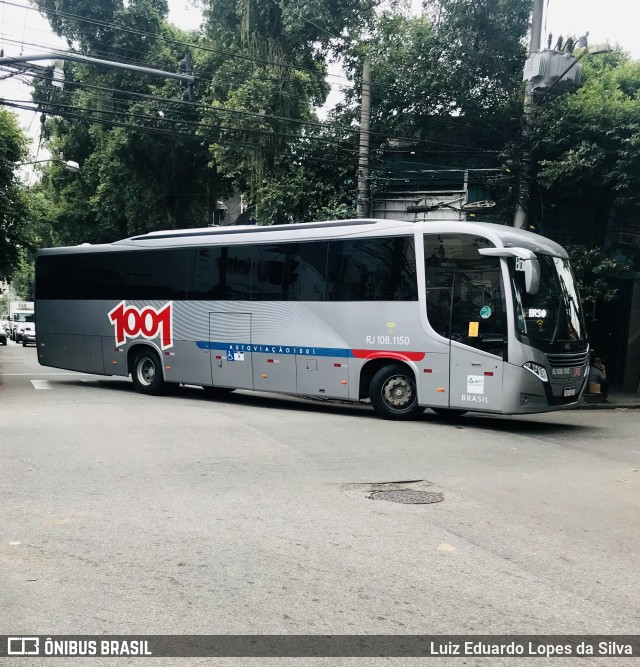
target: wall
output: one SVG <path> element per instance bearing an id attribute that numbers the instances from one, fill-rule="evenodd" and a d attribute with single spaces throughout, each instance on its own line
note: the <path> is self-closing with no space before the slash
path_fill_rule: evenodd
<path id="1" fill-rule="evenodd" d="M 631 391 L 636 391 L 640 394 L 640 277 L 635 280 L 632 294 L 627 341 L 626 368 L 624 379 L 624 388 Z"/>

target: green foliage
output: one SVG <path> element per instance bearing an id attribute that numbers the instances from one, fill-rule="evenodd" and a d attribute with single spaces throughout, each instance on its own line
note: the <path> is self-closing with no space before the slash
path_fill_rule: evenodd
<path id="1" fill-rule="evenodd" d="M 436 25 L 439 75 L 443 77 L 442 88 L 450 96 L 449 107 L 461 109 L 463 113 L 480 113 L 508 105 L 513 93 L 521 90 L 522 66 L 525 56 L 524 39 L 528 32 L 531 8 L 531 0 L 428 0 L 424 3 Z"/>
<path id="2" fill-rule="evenodd" d="M 307 219 L 318 211 L 347 211 L 354 193 L 344 185 L 356 167 L 353 147 L 346 159 L 340 147 L 344 140 L 320 128 L 313 107 L 323 103 L 330 89 L 325 80 L 328 49 L 338 52 L 349 39 L 350 30 L 361 29 L 375 18 L 373 10 L 380 0 L 283 0 L 264 2 L 256 0 L 220 0 L 204 3 L 205 30 L 202 34 L 186 34 L 165 22 L 165 0 L 110 0 L 93 4 L 83 0 L 68 0 L 62 15 L 55 0 L 35 1 L 57 31 L 86 54 L 121 61 L 130 61 L 173 72 L 185 54 L 185 42 L 204 47 L 191 49 L 198 104 L 181 104 L 179 83 L 125 71 L 67 62 L 65 91 L 54 91 L 47 82 L 37 84 L 35 96 L 48 116 L 49 150 L 81 163 L 81 177 L 67 173 L 59 163 L 45 169 L 41 189 L 49 199 L 61 243 L 104 242 L 155 229 L 205 226 L 211 222 L 215 201 L 239 189 L 260 222 Z M 297 184 L 301 191 L 290 193 L 291 183 Z M 77 79 L 90 87 L 72 85 Z M 327 170 L 327 161 L 337 166 Z M 143 33 L 158 34 L 159 40 Z"/>
<path id="3" fill-rule="evenodd" d="M 618 290 L 611 285 L 611 278 L 631 278 L 634 274 L 633 266 L 627 258 L 622 258 L 616 254 L 606 252 L 599 248 L 590 248 L 583 245 L 568 245 L 566 248 L 570 256 L 575 274 L 579 284 L 581 298 L 584 303 L 594 303 L 598 301 L 609 302 L 616 299 Z"/>
<path id="4" fill-rule="evenodd" d="M 354 214 L 360 85 L 363 58 L 368 54 L 372 62 L 371 186 L 382 190 L 404 181 L 407 169 L 501 169 L 480 183 L 491 188 L 499 206 L 483 219 L 506 223 L 512 220 L 515 176 L 519 168 L 523 84 L 522 76 L 531 0 L 426 0 L 422 16 L 410 16 L 397 10 L 403 3 L 371 0 L 205 0 L 203 33 L 187 34 L 166 23 L 167 0 L 67 0 L 61 15 L 58 0 L 35 0 L 57 31 L 84 53 L 175 71 L 188 43 L 204 48 L 191 48 L 198 98 L 197 104 L 181 104 L 179 83 L 129 72 L 66 62 L 67 86 L 58 93 L 45 83 L 38 84 L 35 95 L 48 115 L 51 151 L 81 163 L 81 176 L 69 173 L 58 163 L 47 168 L 38 192 L 49 204 L 45 218 L 56 230 L 56 243 L 104 242 L 155 229 L 209 225 L 216 200 L 239 190 L 260 225 Z M 537 175 L 545 205 L 597 204 L 603 223 L 611 209 L 637 210 L 640 187 L 640 67 L 618 50 L 606 55 L 583 58 L 585 83 L 577 93 L 543 100 L 538 106 L 534 135 L 534 159 L 541 165 Z M 339 53 L 354 87 L 326 123 L 319 124 L 314 109 L 323 103 L 330 89 L 325 78 L 330 57 Z M 387 166 L 386 151 L 413 144 L 422 148 L 421 164 Z M 74 86 L 73 80 L 93 84 L 93 88 Z"/>
<path id="5" fill-rule="evenodd" d="M 61 165 L 54 164 L 46 170 L 43 185 L 53 203 L 61 240 L 66 243 L 105 242 L 155 229 L 204 226 L 210 221 L 215 200 L 229 192 L 230 186 L 217 172 L 211 161 L 207 145 L 193 128 L 199 121 L 191 105 L 182 104 L 179 83 L 125 70 L 66 62 L 65 67 L 66 84 L 63 92 L 56 91 L 46 82 L 37 85 L 35 96 L 49 116 L 47 126 L 51 139 L 48 147 L 55 156 L 60 152 L 81 164 L 80 176 L 67 173 Z M 165 22 L 167 7 L 165 0 L 147 0 L 88 3 L 84 0 L 66 2 L 64 17 L 56 13 L 57 3 L 46 0 L 38 0 L 38 4 L 59 33 L 79 44 L 84 53 L 116 61 L 132 61 L 156 69 L 175 71 L 185 53 L 182 44 L 192 37 Z M 89 86 L 73 86 L 75 79 Z M 176 103 L 164 102 L 154 98 L 168 98 Z"/>
<path id="6" fill-rule="evenodd" d="M 323 103 L 328 93 L 326 56 L 329 46 L 336 51 L 341 51 L 351 30 L 360 29 L 374 19 L 373 8 L 379 0 L 363 2 L 351 0 L 288 0 L 263 2 L 256 0 L 219 0 L 208 5 L 205 11 L 207 35 L 217 47 L 202 64 L 202 70 L 215 72 L 208 90 L 204 92 L 212 119 L 219 127 L 218 136 L 209 142 L 212 158 L 221 174 L 237 183 L 260 224 L 309 220 L 326 208 L 346 212 L 350 193 L 344 193 L 345 169 L 355 172 L 354 148 L 345 149 L 345 141 L 319 128 L 313 107 Z M 335 170 L 324 167 L 327 153 L 337 156 Z M 243 53 L 243 58 L 228 57 L 230 53 Z"/>
<path id="7" fill-rule="evenodd" d="M 19 266 L 21 253 L 34 245 L 30 229 L 30 215 L 28 199 L 20 184 L 16 175 L 16 164 L 24 160 L 26 156 L 26 138 L 19 127 L 15 115 L 0 107 L 0 280 L 10 280 Z"/>
<path id="8" fill-rule="evenodd" d="M 365 54 L 371 57 L 372 82 L 372 152 L 375 180 L 381 189 L 391 189 L 404 182 L 407 170 L 470 169 L 496 169 L 500 172 L 483 178 L 483 185 L 491 188 L 499 205 L 491 214 L 495 222 L 509 222 L 513 213 L 513 189 L 515 168 L 510 173 L 503 169 L 520 137 L 523 87 L 521 81 L 525 52 L 523 41 L 528 29 L 530 0 L 432 0 L 424 3 L 426 10 L 421 16 L 410 16 L 395 12 L 382 12 L 369 39 L 356 43 L 344 53 L 348 71 L 356 84 L 336 117 L 342 125 L 357 121 L 360 87 L 357 83 Z M 387 151 L 400 151 L 406 146 L 407 158 L 392 166 L 383 160 Z M 419 190 L 430 187 L 425 176 Z"/>
<path id="9" fill-rule="evenodd" d="M 585 81 L 577 92 L 546 101 L 539 105 L 535 121 L 534 156 L 539 162 L 538 182 L 554 197 L 561 199 L 571 198 L 597 202 L 606 201 L 609 207 L 638 206 L 640 189 L 640 62 L 630 62 L 623 52 L 617 51 L 600 60 L 600 56 L 583 59 Z"/>

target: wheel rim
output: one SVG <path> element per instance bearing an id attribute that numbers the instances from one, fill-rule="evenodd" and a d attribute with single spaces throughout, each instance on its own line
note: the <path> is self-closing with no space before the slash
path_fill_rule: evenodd
<path id="1" fill-rule="evenodd" d="M 137 376 L 139 381 L 142 385 L 149 386 L 153 383 L 156 375 L 156 370 L 155 365 L 152 360 L 147 357 L 140 359 L 137 368 Z"/>
<path id="2" fill-rule="evenodd" d="M 415 401 L 415 393 L 413 385 L 409 379 L 403 375 L 395 375 L 388 379 L 383 386 L 382 391 L 382 396 L 386 405 L 393 410 L 403 410 L 410 406 Z"/>

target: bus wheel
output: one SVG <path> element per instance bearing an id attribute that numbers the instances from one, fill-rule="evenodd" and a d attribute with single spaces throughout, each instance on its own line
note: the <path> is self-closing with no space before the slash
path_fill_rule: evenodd
<path id="1" fill-rule="evenodd" d="M 433 408 L 432 406 L 431 410 L 439 416 L 443 418 L 452 420 L 462 416 L 468 411 L 464 410 L 455 409 L 439 408 Z"/>
<path id="2" fill-rule="evenodd" d="M 155 395 L 160 394 L 164 387 L 164 382 L 162 374 L 162 368 L 157 354 L 151 350 L 146 350 L 136 355 L 133 367 L 132 378 L 135 387 L 137 391 L 144 394 Z"/>
<path id="3" fill-rule="evenodd" d="M 417 392 L 413 374 L 405 366 L 394 364 L 382 368 L 373 376 L 370 387 L 370 396 L 371 402 L 376 412 L 385 419 L 398 420 L 412 419 L 424 409 L 418 405 Z"/>

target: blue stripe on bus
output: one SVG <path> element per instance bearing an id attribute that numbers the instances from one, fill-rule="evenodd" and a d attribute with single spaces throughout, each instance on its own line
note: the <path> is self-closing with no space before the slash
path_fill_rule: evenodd
<path id="1" fill-rule="evenodd" d="M 253 344 L 205 341 L 197 341 L 196 344 L 201 349 L 230 351 L 235 352 L 249 352 L 254 353 L 277 354 L 311 356 L 341 357 L 344 358 L 353 357 L 353 353 L 350 349 L 342 348 L 328 348 Z"/>

